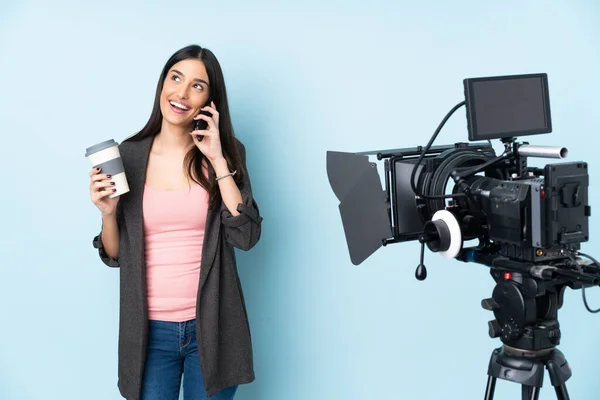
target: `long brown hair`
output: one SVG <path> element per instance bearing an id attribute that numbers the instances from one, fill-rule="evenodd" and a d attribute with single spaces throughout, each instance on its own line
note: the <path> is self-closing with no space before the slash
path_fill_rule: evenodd
<path id="1" fill-rule="evenodd" d="M 231 171 L 238 171 L 234 177 L 238 187 L 242 185 L 245 173 L 240 155 L 237 146 L 229 109 L 225 84 L 221 67 L 215 55 L 209 49 L 194 45 L 190 45 L 179 50 L 172 55 L 166 63 L 161 73 L 157 86 L 153 108 L 146 124 L 140 131 L 124 141 L 139 141 L 150 136 L 154 136 L 160 132 L 163 117 L 160 107 L 160 98 L 164 82 L 171 67 L 182 60 L 191 59 L 196 59 L 203 62 L 208 75 L 210 87 L 209 92 L 219 114 L 219 128 L 223 154 Z M 217 207 L 221 201 L 221 197 L 214 170 L 208 161 L 208 179 L 203 171 L 203 162 L 205 157 L 195 145 L 186 155 L 184 164 L 188 176 L 205 189 L 209 194 L 209 208 Z"/>

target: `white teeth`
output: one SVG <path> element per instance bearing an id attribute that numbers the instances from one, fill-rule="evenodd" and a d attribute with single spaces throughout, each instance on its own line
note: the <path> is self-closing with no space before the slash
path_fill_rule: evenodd
<path id="1" fill-rule="evenodd" d="M 190 109 L 189 108 L 179 103 L 171 101 L 170 104 L 178 108 L 186 111 Z"/>

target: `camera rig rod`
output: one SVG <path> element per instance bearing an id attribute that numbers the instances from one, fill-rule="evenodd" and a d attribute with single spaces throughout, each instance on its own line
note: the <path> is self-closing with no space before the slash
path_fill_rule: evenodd
<path id="1" fill-rule="evenodd" d="M 554 146 L 537 146 L 525 144 L 517 146 L 518 155 L 525 157 L 554 158 L 562 159 L 567 157 L 568 153 L 568 149 L 566 147 Z"/>

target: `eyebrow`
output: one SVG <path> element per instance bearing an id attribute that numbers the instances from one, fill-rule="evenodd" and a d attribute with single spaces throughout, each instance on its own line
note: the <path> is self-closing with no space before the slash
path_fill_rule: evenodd
<path id="1" fill-rule="evenodd" d="M 193 81 L 204 83 L 207 86 L 209 86 L 208 82 L 205 81 L 201 79 L 197 78 Z M 182 76 L 186 76 L 183 73 L 178 70 L 174 69 L 170 72 L 174 72 Z"/>

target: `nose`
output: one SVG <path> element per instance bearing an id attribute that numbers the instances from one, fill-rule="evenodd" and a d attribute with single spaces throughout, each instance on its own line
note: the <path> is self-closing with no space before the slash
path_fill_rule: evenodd
<path id="1" fill-rule="evenodd" d="M 183 85 L 178 89 L 177 95 L 179 99 L 187 99 L 188 95 L 188 90 L 187 86 Z"/>

